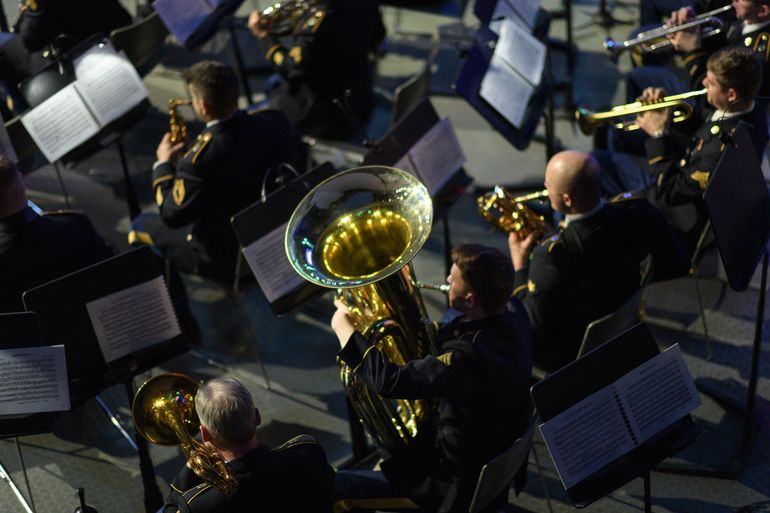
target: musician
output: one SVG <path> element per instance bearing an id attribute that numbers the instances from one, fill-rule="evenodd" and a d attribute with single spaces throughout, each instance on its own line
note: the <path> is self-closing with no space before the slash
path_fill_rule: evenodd
<path id="1" fill-rule="evenodd" d="M 268 110 L 246 113 L 238 109 L 238 87 L 235 73 L 227 65 L 212 61 L 202 61 L 189 68 L 185 75 L 192 101 L 193 110 L 207 125 L 189 149 L 183 149 L 183 143 L 171 144 L 171 133 L 165 134 L 156 150 L 157 162 L 153 165 L 152 182 L 159 214 L 143 213 L 133 222 L 128 243 L 154 245 L 182 271 L 223 278 L 233 278 L 237 258 L 238 242 L 230 224 L 231 216 L 260 199 L 261 184 L 268 170 L 295 159 L 299 142 L 283 113 Z"/>
<path id="2" fill-rule="evenodd" d="M 353 128 L 338 106 L 334 104 L 334 99 L 344 99 L 349 89 L 350 95 L 347 99 L 352 114 L 360 125 L 366 122 L 373 106 L 373 74 L 372 57 L 386 34 L 376 0 L 318 0 L 313 8 L 308 9 L 291 34 L 291 42 L 288 48 L 266 28 L 261 25 L 259 11 L 254 11 L 249 18 L 249 26 L 253 34 L 262 41 L 266 51 L 265 58 L 273 64 L 281 79 L 268 94 L 268 104 L 273 108 L 283 111 L 302 133 L 327 137 L 343 137 L 351 133 Z"/>
<path id="3" fill-rule="evenodd" d="M 367 508 L 408 506 L 408 502 L 392 502 L 393 497 L 406 497 L 417 503 L 423 512 L 467 512 L 482 465 L 511 445 L 528 426 L 531 410 L 528 392 L 531 369 L 531 335 L 525 312 L 514 299 L 508 311 L 506 306 L 513 288 L 513 270 L 506 256 L 497 249 L 475 244 L 465 244 L 453 248 L 452 257 L 454 262 L 448 277 L 450 306 L 464 315 L 440 327 L 436 341 L 440 352 L 399 366 L 387 362 L 381 352 L 371 349 L 371 343 L 356 331 L 347 308 L 339 301 L 331 323 L 342 347 L 338 355 L 372 391 L 389 398 L 434 398 L 439 400 L 439 416 L 435 428 L 421 434 L 417 442 L 406 451 L 393 454 L 381 464 L 382 472 L 339 472 L 335 486 L 336 512 L 350 509 L 353 499 L 369 499 Z M 390 498 L 384 505 L 375 499 Z M 507 490 L 500 498 L 507 498 Z"/>
<path id="4" fill-rule="evenodd" d="M 0 155 L 0 266 L 3 270 L 0 274 L 0 312 L 15 312 L 24 311 L 22 293 L 36 286 L 83 268 L 112 256 L 111 249 L 95 230 L 86 216 L 74 211 L 49 212 L 42 215 L 37 214 L 28 204 L 23 178 L 14 163 L 4 155 Z"/>
<path id="5" fill-rule="evenodd" d="M 200 433 L 204 444 L 221 455 L 238 483 L 237 488 L 226 495 L 198 477 L 188 465 L 183 468 L 171 484 L 171 489 L 164 512 L 169 513 L 233 513 L 251 511 L 319 512 L 330 512 L 330 496 L 334 480 L 334 471 L 328 464 L 323 450 L 310 435 L 300 435 L 273 449 L 260 443 L 257 430 L 261 417 L 247 388 L 237 380 L 229 378 L 215 378 L 200 386 L 195 397 L 195 408 L 200 421 Z"/>
<path id="6" fill-rule="evenodd" d="M 8 40 L 0 46 L 0 78 L 9 91 L 15 91 L 16 85 L 28 76 L 37 72 L 52 62 L 51 55 L 47 53 L 45 58 L 41 52 L 51 45 L 57 51 L 69 49 L 78 43 L 99 32 L 107 34 L 114 29 L 131 23 L 131 17 L 118 0 L 72 0 L 65 2 L 58 0 L 25 0 L 21 6 L 21 12 L 14 28 L 14 34 L 8 34 Z"/>
<path id="7" fill-rule="evenodd" d="M 661 213 L 644 201 L 607 203 L 602 199 L 600 181 L 601 171 L 597 161 L 589 154 L 571 150 L 558 153 L 546 164 L 545 183 L 552 208 L 566 215 L 563 230 L 538 242 L 533 232 L 522 240 L 516 232 L 510 233 L 508 241 L 512 262 L 516 273 L 514 296 L 520 299 L 529 316 L 533 333 L 534 364 L 546 370 L 556 370 L 575 359 L 588 323 L 615 310 L 629 299 L 640 287 L 640 266 L 647 255 L 652 255 L 656 279 L 665 279 L 683 275 L 688 271 L 688 258 L 681 243 L 667 225 Z"/>

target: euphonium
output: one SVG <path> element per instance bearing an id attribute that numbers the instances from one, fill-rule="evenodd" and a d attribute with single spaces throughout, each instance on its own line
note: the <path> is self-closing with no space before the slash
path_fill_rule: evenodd
<path id="1" fill-rule="evenodd" d="M 161 445 L 180 445 L 190 467 L 198 477 L 226 494 L 233 490 L 239 484 L 227 467 L 223 458 L 215 451 L 211 450 L 192 437 L 199 431 L 199 421 L 194 408 L 194 396 L 199 385 L 188 376 L 174 373 L 167 373 L 148 379 L 135 394 L 132 406 L 132 415 L 136 431 L 150 442 Z"/>
<path id="2" fill-rule="evenodd" d="M 189 142 L 185 121 L 183 116 L 178 111 L 178 106 L 190 105 L 191 101 L 183 99 L 177 99 L 173 98 L 168 100 L 169 118 L 169 125 L 171 136 L 171 143 L 174 145 L 183 142 L 185 147 L 187 147 Z"/>
<path id="3" fill-rule="evenodd" d="M 583 134 L 588 135 L 594 132 L 597 126 L 610 123 L 616 128 L 628 131 L 640 129 L 634 121 L 615 121 L 616 119 L 639 114 L 643 112 L 674 107 L 672 122 L 676 123 L 688 119 L 692 114 L 693 108 L 685 100 L 706 94 L 706 89 L 703 89 L 665 97 L 658 101 L 648 103 L 639 101 L 615 107 L 605 112 L 595 112 L 582 108 L 578 108 L 575 113 L 575 118 Z"/>
<path id="4" fill-rule="evenodd" d="M 492 191 L 477 198 L 478 209 L 484 219 L 505 233 L 516 232 L 524 239 L 534 231 L 539 238 L 548 231 L 548 226 L 543 216 L 538 214 L 525 204 L 525 202 L 549 197 L 547 190 L 545 190 L 523 196 L 515 197 L 509 192 L 500 186 L 495 186 Z"/>
<path id="5" fill-rule="evenodd" d="M 316 10 L 316 0 L 287 0 L 277 3 L 264 9 L 260 14 L 259 23 L 259 27 L 264 30 L 275 36 L 279 36 L 288 34 L 294 31 L 296 26 L 300 20 L 304 19 L 308 12 Z"/>
<path id="6" fill-rule="evenodd" d="M 371 341 L 392 363 L 399 365 L 435 352 L 435 326 L 429 322 L 410 262 L 428 238 L 432 221 L 432 203 L 427 189 L 415 177 L 397 169 L 381 166 L 365 166 L 347 170 L 321 183 L 306 196 L 292 214 L 285 234 L 285 247 L 291 265 L 305 279 L 320 286 L 338 289 L 338 296 L 351 311 L 356 329 Z M 379 397 L 354 375 L 351 369 L 340 362 L 342 383 L 363 424 L 378 445 L 385 448 L 402 448 L 409 445 L 434 410 L 433 403 L 425 400 L 390 400 Z"/>
<path id="7" fill-rule="evenodd" d="M 723 14 L 732 9 L 732 5 L 728 5 L 699 15 L 680 25 L 668 27 L 664 25 L 658 28 L 638 33 L 635 38 L 625 41 L 617 41 L 610 38 L 606 39 L 603 45 L 611 59 L 615 59 L 624 51 L 628 49 L 638 49 L 643 53 L 655 53 L 671 46 L 668 35 L 684 30 L 690 30 L 697 27 L 705 29 L 702 34 L 702 38 L 710 38 L 723 32 L 724 22 L 716 16 Z"/>

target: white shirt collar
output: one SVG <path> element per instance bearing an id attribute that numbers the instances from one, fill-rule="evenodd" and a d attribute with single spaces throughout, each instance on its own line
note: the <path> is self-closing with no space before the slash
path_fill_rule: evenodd
<path id="1" fill-rule="evenodd" d="M 235 115 L 233 113 L 233 115 L 226 118 L 218 119 L 213 120 L 206 123 L 206 128 L 210 128 L 211 127 L 229 120 L 230 119 Z"/>
<path id="2" fill-rule="evenodd" d="M 564 224 L 565 229 L 572 221 L 574 221 L 587 218 L 597 213 L 604 207 L 605 203 L 601 198 L 599 202 L 593 209 L 587 212 L 574 214 L 565 214 Z"/>
<path id="3" fill-rule="evenodd" d="M 742 35 L 746 35 L 746 34 L 754 32 L 760 29 L 765 26 L 770 24 L 770 20 L 762 22 L 758 23 L 746 24 L 745 20 L 742 28 Z"/>
<path id="4" fill-rule="evenodd" d="M 740 111 L 733 111 L 725 112 L 719 109 L 715 110 L 711 117 L 711 121 L 715 122 L 719 121 L 723 119 L 728 119 L 740 116 L 752 111 L 754 108 L 754 102 L 752 101 L 748 109 Z"/>

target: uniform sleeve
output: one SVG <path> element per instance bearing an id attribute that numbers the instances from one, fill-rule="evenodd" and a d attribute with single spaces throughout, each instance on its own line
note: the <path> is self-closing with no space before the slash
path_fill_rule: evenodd
<path id="1" fill-rule="evenodd" d="M 672 135 L 667 135 L 660 138 L 651 138 L 646 141 L 648 163 L 656 174 L 656 197 L 659 204 L 670 206 L 680 205 L 692 202 L 700 198 L 707 183 L 711 172 L 715 167 L 721 155 L 720 143 L 718 138 L 711 139 L 701 151 L 699 156 L 697 169 L 691 166 L 682 166 L 678 160 L 683 157 L 684 153 L 676 149 Z"/>
<path id="2" fill-rule="evenodd" d="M 152 173 L 152 184 L 155 195 L 155 200 L 161 216 L 167 225 L 173 227 L 180 227 L 190 223 L 205 209 L 205 190 L 203 186 L 203 174 L 202 167 L 198 160 L 205 149 L 205 145 L 199 139 L 189 151 L 178 161 L 176 169 L 169 163 L 164 163 L 156 167 Z"/>
<path id="3" fill-rule="evenodd" d="M 305 70 L 320 58 L 323 59 L 326 52 L 325 45 L 326 38 L 330 37 L 328 23 L 323 23 L 326 16 L 330 14 L 323 10 L 319 10 L 305 19 L 300 29 L 292 36 L 290 48 L 286 48 L 279 39 L 271 36 L 266 40 L 269 45 L 265 55 L 266 60 L 270 61 L 278 72 L 289 80 L 300 78 L 305 74 Z"/>
<path id="4" fill-rule="evenodd" d="M 339 354 L 339 358 L 352 368 L 356 375 L 360 378 L 371 388 L 383 397 L 407 399 L 448 397 L 462 398 L 470 390 L 469 385 L 476 363 L 461 351 L 448 351 L 437 356 L 430 355 L 418 360 L 413 360 L 400 367 L 387 361 L 384 356 L 359 333 L 354 334 Z"/>

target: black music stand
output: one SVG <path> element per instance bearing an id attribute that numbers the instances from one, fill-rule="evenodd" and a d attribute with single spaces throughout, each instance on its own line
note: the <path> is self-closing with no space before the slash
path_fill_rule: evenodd
<path id="1" fill-rule="evenodd" d="M 389 132 L 374 144 L 363 160 L 363 165 L 377 165 L 394 166 L 433 127 L 442 120 L 439 116 L 429 99 L 425 99 L 396 124 Z M 451 238 L 448 215 L 449 209 L 462 195 L 473 179 L 465 172 L 464 168 L 460 168 L 450 176 L 440 188 L 433 193 L 434 216 L 442 219 L 446 273 L 447 275 L 452 264 L 451 253 Z"/>
<path id="2" fill-rule="evenodd" d="M 260 201 L 246 208 L 231 218 L 231 223 L 242 249 L 242 255 L 251 267 L 252 263 L 249 257 L 255 249 L 255 244 L 268 243 L 266 237 L 273 233 L 275 241 L 272 262 L 280 259 L 293 283 L 291 290 L 268 299 L 272 311 L 278 317 L 285 315 L 308 301 L 322 294 L 328 290 L 306 281 L 294 271 L 285 255 L 283 234 L 293 211 L 308 191 L 337 172 L 334 166 L 327 162 L 299 176 L 294 177 L 269 194 L 265 193 Z M 254 272 L 258 283 L 268 297 L 270 286 L 260 280 L 260 272 Z"/>
<path id="3" fill-rule="evenodd" d="M 550 101 L 550 84 L 545 73 L 532 95 L 527 107 L 522 126 L 517 128 L 485 100 L 480 95 L 482 81 L 489 68 L 498 36 L 487 27 L 481 27 L 475 35 L 473 46 L 467 50 L 465 62 L 454 84 L 455 91 L 460 95 L 507 140 L 518 150 L 525 150 L 532 139 L 540 118 L 545 116 L 546 148 L 546 157 L 549 158 L 555 152 L 552 113 L 546 111 L 546 106 Z"/>
<path id="4" fill-rule="evenodd" d="M 547 422 L 584 399 L 600 391 L 659 354 L 659 349 L 647 326 L 640 323 L 532 386 L 531 395 L 542 422 Z M 645 481 L 645 511 L 651 512 L 651 502 L 649 478 L 650 469 L 664 459 L 676 453 L 694 441 L 694 430 L 692 420 L 688 414 L 657 434 L 565 490 L 568 497 L 576 507 L 582 508 L 601 498 L 638 477 L 643 477 Z"/>
<path id="5" fill-rule="evenodd" d="M 726 147 L 718 164 L 713 172 L 703 196 L 721 259 L 731 288 L 736 291 L 746 290 L 761 258 L 762 267 L 747 394 L 745 405 L 736 404 L 717 388 L 704 390 L 709 396 L 742 412 L 744 416 L 744 424 L 739 452 L 723 468 L 715 469 L 692 467 L 668 466 L 659 470 L 690 475 L 721 478 L 733 478 L 739 474 L 752 444 L 755 427 L 755 406 L 762 338 L 767 280 L 768 258 L 767 244 L 770 237 L 770 196 L 754 148 L 749 130 L 745 124 L 740 122 L 734 133 L 725 141 Z M 699 383 L 699 388 L 704 389 L 704 384 Z"/>
<path id="6" fill-rule="evenodd" d="M 73 405 L 97 395 L 104 388 L 117 384 L 124 384 L 130 405 L 134 395 L 133 377 L 154 367 L 188 349 L 186 337 L 180 332 L 170 338 L 151 343 L 131 352 L 125 352 L 136 340 L 135 333 L 126 334 L 129 346 L 121 345 L 120 350 L 125 354 L 109 362 L 105 357 L 86 305 L 102 298 L 163 277 L 156 258 L 149 248 L 145 246 L 101 262 L 25 292 L 23 298 L 26 310 L 38 313 L 44 343 L 64 344 L 67 354 L 67 368 Z M 148 513 L 154 513 L 162 504 L 163 500 L 155 480 L 154 471 L 145 439 L 137 434 L 135 438 L 145 491 L 145 506 Z M 123 307 L 120 312 L 122 317 L 127 307 Z"/>
<path id="7" fill-rule="evenodd" d="M 529 26 L 528 22 L 519 16 L 515 9 L 514 12 L 520 20 L 530 28 L 533 36 L 542 41 L 547 38 L 550 26 L 551 14 L 540 6 L 537 17 L 533 26 Z M 477 0 L 474 4 L 473 10 L 474 14 L 484 27 L 489 27 L 490 23 L 497 21 L 494 17 L 495 10 L 498 2 L 506 0 Z"/>

